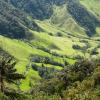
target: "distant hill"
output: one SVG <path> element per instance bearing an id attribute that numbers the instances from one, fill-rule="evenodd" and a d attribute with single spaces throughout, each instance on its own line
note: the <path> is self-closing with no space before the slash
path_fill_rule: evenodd
<path id="1" fill-rule="evenodd" d="M 55 23 L 60 24 L 60 26 L 64 27 L 64 25 L 66 29 L 66 25 L 68 27 L 73 27 L 77 28 L 78 31 L 77 31 L 74 29 L 73 28 L 71 32 L 75 31 L 76 32 L 83 32 L 83 30 L 81 28 L 85 29 L 85 31 L 88 36 L 92 36 L 92 35 L 96 34 L 96 27 L 99 27 L 100 25 L 100 20 L 98 19 L 97 18 L 97 13 L 94 14 L 87 9 L 82 3 L 81 5 L 82 0 L 5 0 L 8 2 L 18 9 L 22 9 L 20 10 L 24 11 L 32 16 L 33 18 L 43 20 L 52 18 L 51 22 Z M 56 10 L 56 14 L 59 10 L 62 12 L 60 12 L 58 15 L 54 14 L 56 8 L 54 8 L 55 5 L 59 7 L 61 7 L 57 12 Z M 68 25 L 71 23 L 73 23 L 73 25 Z M 64 8 L 61 6 L 65 6 L 65 8 Z M 59 21 L 59 18 L 63 18 L 61 19 Z M 56 20 L 53 19 L 58 19 L 58 21 Z M 62 9 L 64 10 L 61 11 L 61 10 Z M 93 1 L 96 2 L 98 1 Z M 83 0 L 85 1 L 87 0 Z M 89 2 L 88 0 L 87 2 Z M 99 0 L 98 2 L 100 2 Z M 64 23 L 63 21 L 64 19 Z M 70 18 L 72 19 L 69 19 Z"/>
<path id="2" fill-rule="evenodd" d="M 31 33 L 29 32 L 28 31 L 28 27 L 30 28 L 38 31 L 41 30 L 37 25 L 35 22 L 30 22 L 32 21 L 28 20 L 27 16 L 28 17 L 26 13 L 22 11 L 20 11 L 20 10 L 16 8 L 12 5 L 8 3 L 3 0 L 0 0 L 0 34 L 6 36 L 13 38 L 17 38 L 21 39 L 22 38 L 26 38 L 31 37 Z"/>

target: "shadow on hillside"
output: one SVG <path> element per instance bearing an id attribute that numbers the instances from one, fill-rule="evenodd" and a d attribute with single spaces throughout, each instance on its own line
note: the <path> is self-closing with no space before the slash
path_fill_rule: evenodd
<path id="1" fill-rule="evenodd" d="M 100 25 L 100 21 L 98 20 L 97 19 L 93 14 L 88 11 L 87 10 L 84 6 L 79 3 L 78 0 L 74 1 L 76 0 L 67 0 L 68 6 L 67 4 L 67 8 L 69 12 L 79 25 L 85 29 L 88 36 L 94 36 L 92 35 L 96 34 L 96 27 L 99 27 Z"/>

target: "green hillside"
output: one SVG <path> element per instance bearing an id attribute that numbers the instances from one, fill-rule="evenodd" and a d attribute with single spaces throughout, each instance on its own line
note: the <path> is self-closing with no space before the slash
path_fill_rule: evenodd
<path id="1" fill-rule="evenodd" d="M 13 84 L 10 83 L 4 79 L 4 84 L 5 92 L 0 91 L 0 99 L 4 97 L 4 100 L 45 100 L 99 100 L 100 94 L 100 83 L 99 85 L 100 79 L 100 47 L 100 0 L 0 0 L 0 68 L 4 67 L 7 65 L 2 63 L 2 57 L 9 59 L 5 56 L 7 52 L 7 54 L 12 57 L 16 62 L 15 66 L 16 70 L 14 69 L 9 71 L 13 72 L 13 71 L 22 75 L 25 77 L 24 79 L 14 80 Z M 5 75 L 5 73 L 10 70 L 2 69 L 7 71 L 0 72 L 0 79 L 1 77 L 0 86 L 2 91 L 2 72 L 5 78 L 8 74 Z M 8 59 L 8 68 L 13 61 L 10 64 Z M 14 75 L 10 76 L 11 77 Z"/>
<path id="2" fill-rule="evenodd" d="M 44 63 L 45 67 L 49 67 L 57 69 L 57 70 L 62 69 L 62 67 L 64 63 L 64 61 L 69 62 L 67 63 L 73 64 L 76 60 L 80 59 L 77 57 L 89 57 L 90 54 L 88 54 L 97 48 L 96 51 L 99 53 L 97 54 L 98 56 L 100 52 L 99 45 L 99 41 L 95 40 L 95 38 L 91 39 L 89 39 L 85 36 L 84 38 L 82 35 L 80 40 L 80 35 L 74 36 L 70 34 L 66 34 L 66 31 L 63 31 L 63 29 L 56 26 L 53 26 L 48 23 L 48 21 L 38 21 L 36 20 L 37 25 L 38 25 L 45 31 L 43 32 L 37 32 L 30 29 L 29 31 L 33 34 L 34 39 L 33 39 L 29 42 L 28 43 L 25 39 L 24 41 L 13 39 L 6 38 L 2 36 L 0 36 L 0 47 L 4 49 L 3 50 L 7 51 L 10 55 L 14 56 L 18 61 L 16 67 L 18 71 L 18 72 L 23 73 L 27 73 L 27 79 L 26 77 L 25 81 L 22 81 L 21 86 L 22 90 L 27 90 L 29 89 L 29 85 L 30 80 L 32 77 L 35 78 L 40 79 L 40 76 L 37 71 L 33 70 L 30 65 L 28 72 L 26 66 L 29 65 L 30 61 L 30 58 L 31 54 L 33 58 L 35 56 L 42 57 L 47 57 L 53 60 L 53 62 L 58 62 L 58 64 L 54 65 L 49 63 L 48 65 Z M 41 60 L 40 62 L 34 62 L 34 64 L 41 66 L 42 64 Z M 34 84 L 34 79 L 32 83 Z"/>
<path id="3" fill-rule="evenodd" d="M 89 10 L 94 14 L 100 19 L 99 17 L 100 15 L 100 10 L 99 12 L 100 6 L 100 1 L 98 0 L 90 0 L 92 1 L 86 0 L 80 0 L 81 3 Z"/>

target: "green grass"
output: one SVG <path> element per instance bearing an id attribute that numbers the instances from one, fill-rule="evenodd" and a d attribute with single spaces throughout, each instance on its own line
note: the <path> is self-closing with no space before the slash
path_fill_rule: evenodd
<path id="1" fill-rule="evenodd" d="M 44 32 L 37 33 L 37 32 L 31 30 L 31 31 L 33 34 L 35 38 L 35 39 L 31 41 L 34 46 L 37 47 L 43 47 L 48 48 L 52 51 L 50 52 L 57 52 L 58 54 L 67 55 L 72 55 L 76 53 L 76 51 L 72 48 L 72 44 L 73 45 L 77 42 L 79 43 L 77 44 L 83 45 L 83 44 L 78 42 L 80 40 L 78 38 L 74 38 L 73 36 L 73 38 L 69 38 L 65 36 L 66 37 L 63 37 L 51 36 Z"/>
<path id="2" fill-rule="evenodd" d="M 16 63 L 16 68 L 19 73 L 25 73 L 25 72 L 27 73 L 26 76 L 27 76 L 25 80 L 21 81 L 21 86 L 20 86 L 22 90 L 26 90 L 30 88 L 29 86 L 30 80 L 32 77 L 36 77 L 34 78 L 38 80 L 39 78 L 40 80 L 40 75 L 39 77 L 38 72 L 35 71 L 31 68 L 26 72 L 26 65 L 30 64 L 29 63 L 29 57 L 32 53 L 33 54 L 40 56 L 52 57 L 53 56 L 48 53 L 38 49 L 36 49 L 37 44 L 35 46 L 35 44 L 36 42 L 32 43 L 34 44 L 34 47 L 33 48 L 26 43 L 23 43 L 25 42 L 19 40 L 11 39 L 1 36 L 0 37 L 0 47 L 1 47 L 10 54 L 15 57 L 18 61 L 17 65 Z M 53 38 L 50 36 L 43 33 L 34 33 L 37 35 L 36 39 L 37 39 L 37 43 L 40 39 L 40 43 L 39 44 L 38 42 L 38 46 L 42 46 L 43 43 L 46 48 L 47 46 L 50 47 L 50 45 L 54 44 L 52 43 L 57 44 L 54 41 L 55 41 L 55 37 L 54 36 L 54 40 L 52 40 Z M 54 61 L 59 62 L 63 64 L 63 62 L 62 58 L 58 57 L 53 57 L 53 58 Z M 55 66 L 55 68 L 58 69 L 63 69 L 59 66 Z M 54 66 L 49 64 L 46 66 L 50 67 L 54 67 Z M 32 80 L 32 83 L 35 84 L 35 80 Z M 46 40 L 47 42 L 47 43 L 45 42 Z M 60 47 L 60 45 L 57 46 Z M 53 49 L 52 47 L 51 49 Z M 59 42 L 60 44 L 60 41 Z"/>
<path id="3" fill-rule="evenodd" d="M 60 62 L 62 65 L 64 62 L 63 57 L 61 57 L 57 56 L 57 57 L 50 53 L 56 53 L 60 55 L 65 55 L 71 58 L 64 58 L 65 60 L 71 64 L 72 64 L 77 60 L 70 59 L 73 58 L 75 56 L 79 55 L 84 56 L 83 52 L 80 50 L 76 50 L 72 48 L 74 44 L 75 45 L 79 45 L 81 47 L 85 46 L 87 44 L 79 41 L 82 40 L 86 40 L 89 44 L 90 46 L 91 47 L 86 50 L 89 51 L 90 51 L 98 45 L 99 45 L 99 41 L 95 41 L 96 39 L 100 39 L 100 37 L 96 36 L 90 39 L 86 39 L 86 37 L 88 36 L 84 35 L 84 30 L 76 24 L 76 23 L 68 13 L 67 11 L 66 16 L 65 15 L 65 9 L 65 5 L 64 5 L 60 7 L 56 6 L 54 8 L 55 12 L 51 19 L 42 21 L 34 20 L 37 24 L 40 27 L 44 30 L 43 32 L 39 32 L 29 29 L 29 30 L 33 35 L 33 39 L 30 41 L 31 45 L 31 46 L 26 42 L 19 40 L 14 39 L 10 39 L 6 37 L 0 36 L 0 47 L 1 47 L 10 54 L 15 57 L 18 61 L 17 65 L 16 63 L 16 68 L 19 73 L 25 73 L 27 77 L 26 78 L 26 79 L 21 81 L 21 83 L 20 88 L 23 90 L 29 90 L 30 88 L 29 83 L 30 85 L 30 81 L 34 86 L 37 82 L 37 81 L 41 79 L 41 78 L 36 70 L 35 72 L 30 65 L 30 69 L 27 71 L 26 72 L 27 68 L 26 67 L 29 63 L 29 58 L 31 54 L 33 55 L 37 55 L 43 57 L 48 57 L 54 61 L 56 62 Z M 60 70 L 63 68 L 60 66 L 58 66 L 50 64 L 45 64 L 46 67 L 50 67 L 53 68 Z M 49 53 L 40 49 L 42 47 L 50 50 L 50 52 Z M 99 35 L 100 31 L 99 26 L 96 30 Z M 64 22 L 64 25 L 62 26 L 58 24 L 62 22 L 60 21 Z M 59 32 L 63 35 L 61 36 L 57 36 L 58 31 Z M 86 0 L 82 1 L 81 2 L 87 5 Z M 35 63 L 41 66 L 41 63 L 39 63 L 33 62 Z M 70 35 L 66 34 L 71 32 L 74 35 L 68 34 Z M 86 56 L 89 57 L 89 53 L 87 53 Z M 29 17 L 32 22 L 33 20 L 33 19 Z M 53 23 L 51 21 L 58 21 Z M 100 52 L 100 50 L 98 47 L 98 51 Z M 69 28 L 73 28 L 72 30 Z M 63 17 L 65 16 L 65 18 Z M 61 15 L 63 16 L 60 16 Z M 54 20 L 55 19 L 57 20 Z M 60 26 L 62 27 L 59 27 Z M 62 28 L 63 27 L 65 28 Z M 83 34 L 80 34 L 81 33 Z M 53 35 L 50 35 L 51 34 Z"/>
<path id="4" fill-rule="evenodd" d="M 34 38 L 29 42 L 33 43 L 31 45 L 34 47 L 29 46 L 29 44 L 24 42 L 20 40 L 11 39 L 1 36 L 0 37 L 0 47 L 1 47 L 10 54 L 15 57 L 18 61 L 16 68 L 19 73 L 25 73 L 27 77 L 26 78 L 26 79 L 21 81 L 20 89 L 21 88 L 23 90 L 29 90 L 30 88 L 29 83 L 30 85 L 30 81 L 34 86 L 37 82 L 37 81 L 41 79 L 41 78 L 36 70 L 35 72 L 30 66 L 30 68 L 27 72 L 26 69 L 26 65 L 30 64 L 29 63 L 29 57 L 31 54 L 40 56 L 44 57 L 48 57 L 54 61 L 59 62 L 62 64 L 64 63 L 63 60 L 64 59 L 60 57 L 56 57 L 40 49 L 38 49 L 38 47 L 42 47 L 50 49 L 50 52 L 54 52 L 61 55 L 66 55 L 70 57 L 76 56 L 78 55 L 82 55 L 84 54 L 80 51 L 75 50 L 71 47 L 76 44 L 83 46 L 86 44 L 79 41 L 81 40 L 77 37 L 70 36 L 71 38 L 67 37 L 70 35 L 68 35 L 59 29 L 54 26 L 55 27 L 53 31 L 53 26 L 48 25 L 50 24 L 45 24 L 44 20 L 43 22 L 38 21 L 38 24 L 45 29 L 45 32 L 38 32 L 31 30 L 29 31 L 32 32 Z M 90 50 L 96 47 L 99 43 L 100 42 L 95 41 L 96 37 L 91 40 L 87 39 L 85 39 L 83 38 L 85 37 L 80 37 L 88 41 L 91 46 L 89 49 Z M 60 66 L 55 66 L 51 64 L 46 64 L 46 67 L 51 67 L 51 68 L 55 67 L 53 68 L 60 70 L 63 68 Z M 67 58 L 66 57 L 66 61 L 67 61 L 71 64 L 72 64 L 76 61 L 75 60 Z M 54 34 L 54 33 L 58 33 L 56 32 L 60 32 L 65 35 L 59 37 Z M 53 33 L 53 35 L 54 36 L 52 36 L 48 34 L 49 32 Z M 100 52 L 100 49 L 98 49 L 99 50 Z M 41 62 L 40 65 L 41 67 Z M 47 21 L 46 23 L 48 23 Z M 44 26 L 45 25 L 47 26 Z"/>
<path id="5" fill-rule="evenodd" d="M 97 19 L 100 19 L 100 1 L 98 0 L 80 0 L 81 3 L 90 11 L 99 18 Z"/>
<path id="6" fill-rule="evenodd" d="M 75 35 L 85 35 L 85 32 L 83 28 L 79 26 L 69 13 L 67 9 L 66 8 L 66 4 L 65 4 L 61 6 L 55 6 L 55 4 L 53 8 L 55 9 L 53 9 L 54 13 L 50 19 L 50 22 L 57 26 L 57 27 L 61 28 L 69 33 L 71 33 Z"/>
<path id="7" fill-rule="evenodd" d="M 15 57 L 18 61 L 17 65 L 16 63 L 16 68 L 19 73 L 24 73 L 26 70 L 26 66 L 29 62 L 29 56 L 32 54 L 37 54 L 43 56 L 41 55 L 48 56 L 49 56 L 49 54 L 40 50 L 39 50 L 35 48 L 30 47 L 29 45 L 21 41 L 11 39 L 3 37 L 4 36 L 0 36 L 0 47 L 1 47 L 10 54 Z M 27 86 L 27 89 L 30 89 L 28 88 L 29 86 L 30 85 L 26 85 L 24 84 L 29 84 L 29 80 L 31 76 L 34 76 L 39 77 L 38 73 L 31 69 L 28 71 L 28 73 L 26 79 L 24 81 L 26 82 L 22 82 L 22 86 L 21 87 L 22 89 L 26 89 L 24 86 Z"/>
<path id="8" fill-rule="evenodd" d="M 30 83 L 34 84 L 33 85 L 37 84 L 37 81 L 41 79 L 41 78 L 38 73 L 36 70 L 35 72 L 32 68 L 27 72 L 26 77 L 27 75 L 26 79 L 21 81 L 21 85 L 20 86 L 21 90 L 23 90 L 25 91 L 26 89 L 26 91 L 32 88 L 30 88 Z"/>

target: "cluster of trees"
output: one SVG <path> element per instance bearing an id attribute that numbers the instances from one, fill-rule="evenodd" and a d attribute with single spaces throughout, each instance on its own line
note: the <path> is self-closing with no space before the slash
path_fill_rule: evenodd
<path id="1" fill-rule="evenodd" d="M 29 14 L 34 18 L 42 20 L 44 19 L 48 19 L 52 16 L 53 12 L 53 5 L 55 4 L 56 5 L 60 5 L 64 4 L 66 0 L 21 0 L 23 1 L 19 0 L 4 0 L 7 2 L 11 3 L 14 7 L 19 8 L 22 10 L 23 10 Z"/>
<path id="2" fill-rule="evenodd" d="M 55 62 L 52 58 L 48 57 L 44 57 L 36 55 L 32 56 L 31 57 L 31 61 L 34 62 L 47 64 L 52 64 L 52 65 L 64 67 L 64 64 L 60 62 L 56 61 Z"/>
<path id="3" fill-rule="evenodd" d="M 71 46 L 74 48 L 72 49 L 81 50 L 83 51 L 88 49 L 89 48 L 89 44 L 88 44 L 85 46 L 81 46 L 76 44 L 76 45 Z"/>
<path id="4" fill-rule="evenodd" d="M 97 61 L 86 59 L 87 60 L 82 60 L 75 63 L 74 65 L 70 66 L 69 66 L 65 69 L 59 72 L 55 73 L 54 77 L 48 80 L 44 80 L 41 84 L 32 90 L 32 94 L 37 98 L 36 100 L 40 99 L 43 100 L 76 100 L 99 100 L 100 96 L 100 66 L 100 62 L 98 61 Z M 51 98 L 53 99 L 50 99 Z"/>
<path id="5" fill-rule="evenodd" d="M 51 50 L 51 49 L 44 47 L 38 47 L 38 49 L 42 50 L 50 54 L 55 57 L 68 58 L 72 58 L 69 56 L 60 54 L 56 52 Z M 60 48 L 55 48 L 58 49 Z M 32 56 L 32 55 L 31 54 L 31 56 Z"/>
<path id="6" fill-rule="evenodd" d="M 5 97 L 10 95 L 11 94 L 9 93 L 14 94 L 15 90 L 14 92 L 12 88 L 11 90 L 6 84 L 8 83 L 9 84 L 13 84 L 17 85 L 17 81 L 23 79 L 25 79 L 25 76 L 21 74 L 18 73 L 15 67 L 16 63 L 16 62 L 13 57 L 7 55 L 4 57 L 5 56 L 0 56 L 0 99 L 3 98 L 5 100 L 6 100 L 7 97 Z"/>
<path id="7" fill-rule="evenodd" d="M 54 68 L 50 68 L 45 65 L 44 66 L 43 62 L 41 66 L 35 65 L 37 64 L 32 64 L 32 68 L 37 71 L 38 71 L 39 75 L 43 78 L 45 79 L 49 79 L 54 75 L 52 74 L 58 71 Z"/>
<path id="8" fill-rule="evenodd" d="M 69 12 L 79 25 L 85 29 L 88 36 L 91 36 L 95 34 L 96 32 L 96 26 L 98 26 L 100 22 L 96 17 L 97 16 L 94 16 L 91 12 L 87 11 L 87 10 L 84 6 L 80 4 L 79 0 L 74 1 L 76 0 L 67 0 L 68 5 L 67 8 Z"/>
<path id="9" fill-rule="evenodd" d="M 30 93 L 28 92 L 21 92 L 20 90 L 20 94 L 17 90 L 10 89 L 10 90 L 5 87 L 5 82 L 12 83 L 16 84 L 16 80 L 24 79 L 26 77 L 21 74 L 17 73 L 15 67 L 16 61 L 11 57 L 7 57 L 7 59 L 4 58 L 0 59 L 0 98 L 2 98 L 2 100 L 40 100 L 72 100 L 99 100 L 100 96 L 100 60 L 98 59 L 82 59 L 76 62 L 75 64 L 71 65 L 67 65 L 63 70 L 59 71 L 53 70 L 55 69 L 50 69 L 45 67 L 43 63 L 41 66 L 43 67 L 39 67 L 36 65 L 32 65 L 33 69 L 37 70 L 44 79 L 35 86 L 31 88 Z"/>
<path id="10" fill-rule="evenodd" d="M 73 49 L 81 51 L 84 55 L 87 53 L 89 53 L 90 56 L 97 55 L 100 53 L 98 51 L 99 45 L 98 45 L 95 47 L 91 49 L 90 50 L 91 46 L 88 42 L 84 44 L 86 45 L 84 46 L 82 46 L 75 44 L 72 46 Z M 78 59 L 83 58 L 79 55 L 78 55 L 75 57 L 74 58 Z"/>
<path id="11" fill-rule="evenodd" d="M 7 0 L 0 0 L 0 34 L 3 34 L 1 35 L 7 36 L 11 38 L 23 39 L 24 38 L 30 38 L 28 39 L 32 38 L 32 34 L 29 32 L 28 28 L 38 31 L 41 31 L 39 30 L 43 31 L 35 22 L 30 20 L 30 19 L 27 18 L 27 14 L 24 12 L 18 9 L 11 5 L 13 4 L 9 3 L 11 2 L 7 3 Z"/>

